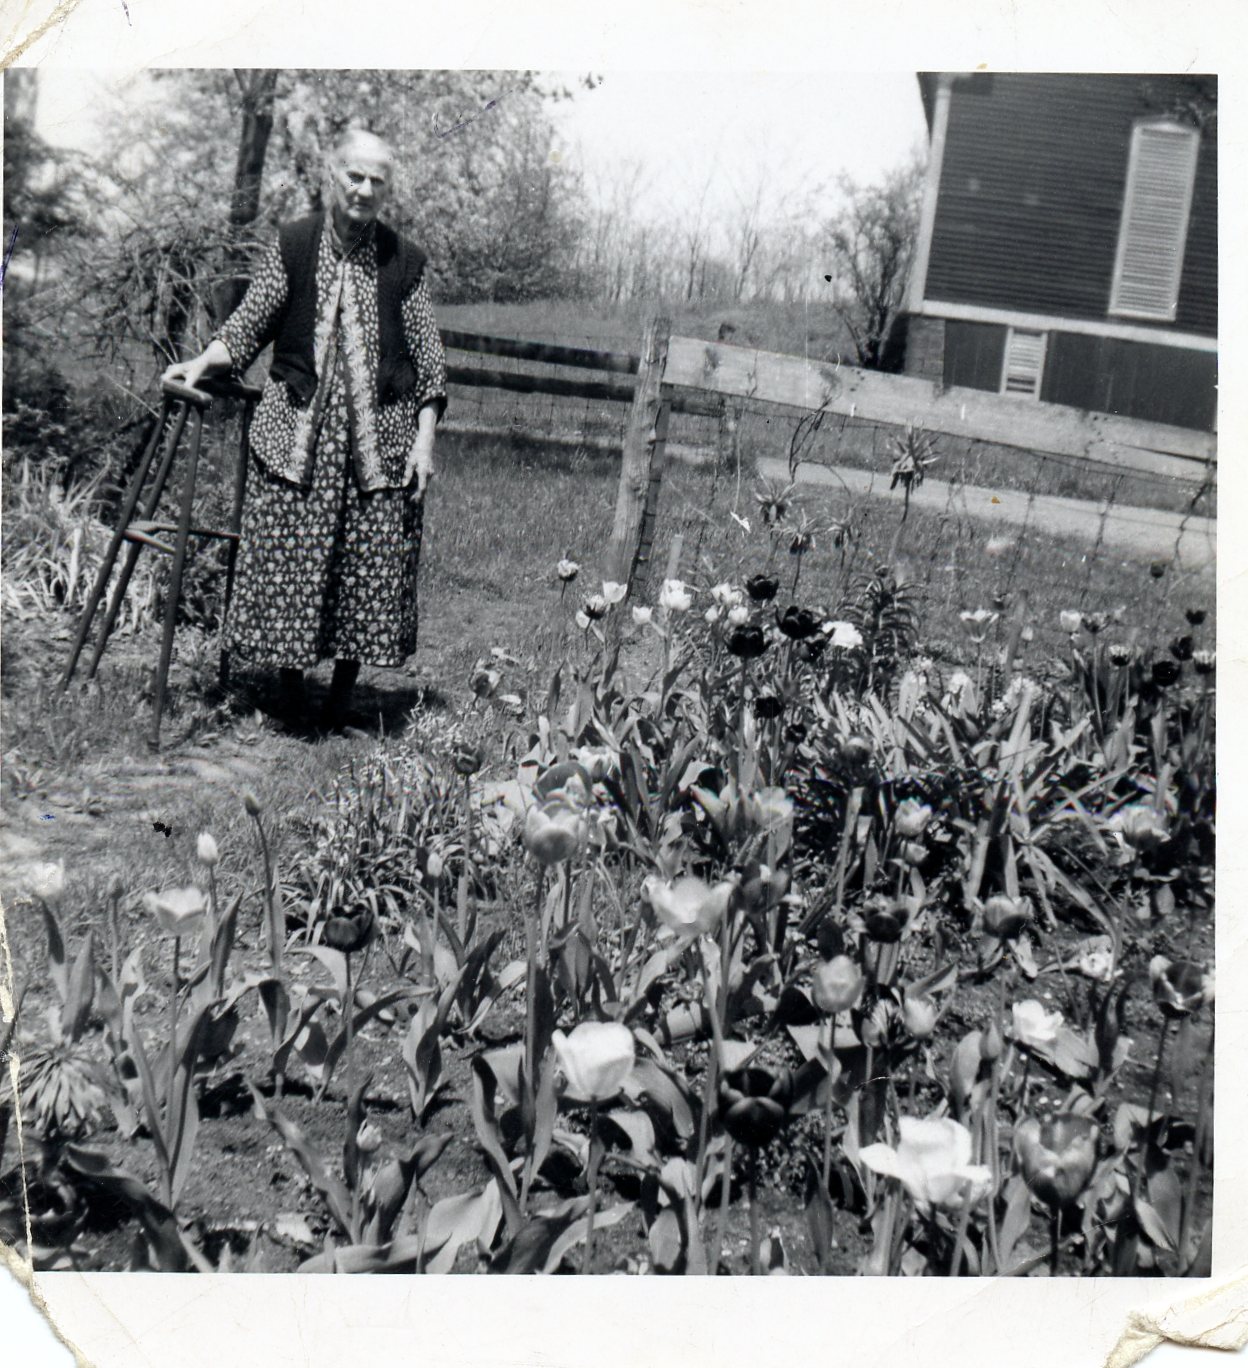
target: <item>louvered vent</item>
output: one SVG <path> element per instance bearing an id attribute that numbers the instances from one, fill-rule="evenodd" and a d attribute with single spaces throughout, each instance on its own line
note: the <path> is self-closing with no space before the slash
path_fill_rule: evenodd
<path id="1" fill-rule="evenodd" d="M 1178 124 L 1138 124 L 1134 130 L 1110 307 L 1113 314 L 1163 321 L 1175 320 L 1199 143 L 1198 131 Z"/>
<path id="2" fill-rule="evenodd" d="M 1036 397 L 1039 393 L 1046 347 L 1046 333 L 1039 331 L 1010 328 L 1005 354 L 1001 389 L 1003 393 L 1024 395 Z"/>

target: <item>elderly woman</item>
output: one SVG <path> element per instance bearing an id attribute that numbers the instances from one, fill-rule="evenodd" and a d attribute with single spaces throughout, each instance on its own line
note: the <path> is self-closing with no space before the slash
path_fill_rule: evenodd
<path id="1" fill-rule="evenodd" d="M 445 361 L 425 278 L 425 256 L 415 245 L 377 220 L 390 188 L 393 155 L 387 144 L 369 132 L 350 131 L 329 159 L 330 209 L 283 225 L 261 260 L 240 305 L 200 356 L 169 367 L 164 377 L 195 385 L 204 374 L 229 369 L 241 376 L 270 341 L 275 350 L 249 438 L 257 469 L 249 480 L 233 594 L 225 627 L 225 647 L 248 662 L 280 668 L 287 709 L 301 717 L 304 710 L 303 669 L 329 657 L 337 658 L 323 724 L 341 727 L 360 666 L 397 667 L 415 650 L 417 624 L 416 580 L 422 531 L 423 500 L 432 470 L 435 426 L 445 407 Z"/>

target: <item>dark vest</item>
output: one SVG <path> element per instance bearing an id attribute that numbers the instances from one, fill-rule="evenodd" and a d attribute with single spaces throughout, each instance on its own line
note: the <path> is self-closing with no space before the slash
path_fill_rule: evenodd
<path id="1" fill-rule="evenodd" d="M 286 383 L 297 400 L 306 404 L 311 398 L 317 386 L 314 349 L 316 318 L 316 267 L 325 217 L 323 212 L 284 224 L 279 229 L 279 247 L 288 282 L 287 304 L 274 332 L 274 354 L 269 376 Z M 401 302 L 421 278 L 427 259 L 420 249 L 380 222 L 375 226 L 378 275 L 378 320 L 379 326 L 378 403 L 393 403 L 411 390 L 416 381 L 416 370 L 406 345 L 401 315 Z"/>

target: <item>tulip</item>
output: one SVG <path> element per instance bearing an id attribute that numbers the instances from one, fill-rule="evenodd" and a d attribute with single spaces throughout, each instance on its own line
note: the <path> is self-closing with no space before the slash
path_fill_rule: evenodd
<path id="1" fill-rule="evenodd" d="M 1181 663 L 1190 660 L 1193 654 L 1194 644 L 1191 634 L 1186 634 L 1177 638 L 1170 643 L 1168 649 L 1175 660 Z"/>
<path id="2" fill-rule="evenodd" d="M 1150 564 L 1149 571 L 1151 577 L 1155 579 L 1161 579 L 1165 574 L 1167 567 L 1166 563 L 1161 561 L 1155 561 Z"/>
<path id="3" fill-rule="evenodd" d="M 1181 673 L 1181 665 L 1174 660 L 1164 657 L 1159 657 L 1152 662 L 1151 673 L 1154 684 L 1161 688 L 1169 687 L 1179 680 Z"/>
<path id="4" fill-rule="evenodd" d="M 719 925 L 729 906 L 736 885 L 726 880 L 713 886 L 693 876 L 685 876 L 668 883 L 652 875 L 643 882 L 643 894 L 660 921 L 679 935 L 692 937 L 713 932 Z"/>
<path id="5" fill-rule="evenodd" d="M 841 742 L 839 749 L 840 759 L 845 766 L 851 769 L 858 769 L 864 767 L 870 762 L 873 752 L 871 744 L 867 739 L 859 736 L 850 736 Z"/>
<path id="6" fill-rule="evenodd" d="M 198 859 L 209 868 L 215 867 L 219 861 L 219 851 L 215 839 L 210 833 L 202 832 L 198 835 L 196 850 Z"/>
<path id="7" fill-rule="evenodd" d="M 986 933 L 1002 941 L 1015 939 L 1031 922 L 1033 915 L 1030 900 L 1024 897 L 1012 898 L 1001 893 L 988 898 L 984 908 L 984 928 Z"/>
<path id="8" fill-rule="evenodd" d="M 464 776 L 470 776 L 478 771 L 482 766 L 484 758 L 480 747 L 465 743 L 459 743 L 454 749 L 452 758 L 454 767 L 458 773 Z"/>
<path id="9" fill-rule="evenodd" d="M 556 572 L 560 580 L 566 583 L 570 582 L 576 578 L 580 570 L 580 564 L 570 559 L 564 558 L 559 561 L 556 567 Z"/>
<path id="10" fill-rule="evenodd" d="M 743 798 L 744 809 L 749 821 L 762 831 L 776 831 L 792 821 L 794 814 L 794 804 L 782 787 L 772 786 L 746 793 Z"/>
<path id="11" fill-rule="evenodd" d="M 608 609 L 609 605 L 606 599 L 602 594 L 595 593 L 587 596 L 583 601 L 581 611 L 590 621 L 595 621 L 604 617 Z"/>
<path id="12" fill-rule="evenodd" d="M 1001 1057 L 1004 1047 L 1000 1029 L 994 1017 L 980 1034 L 979 1045 L 979 1052 L 981 1060 L 986 1063 L 991 1064 Z"/>
<path id="13" fill-rule="evenodd" d="M 929 805 L 921 803 L 915 799 L 907 799 L 899 805 L 894 816 L 894 828 L 900 837 L 909 840 L 915 839 L 923 834 L 933 815 L 932 809 Z"/>
<path id="14" fill-rule="evenodd" d="M 728 609 L 727 616 L 727 620 L 730 626 L 737 627 L 741 626 L 747 623 L 749 619 L 749 611 L 744 604 L 737 604 Z"/>
<path id="15" fill-rule="evenodd" d="M 1192 1015 L 1202 1006 L 1214 1000 L 1214 976 L 1192 961 L 1173 962 L 1160 954 L 1150 961 L 1149 970 L 1154 999 L 1163 1016 L 1170 1020 L 1179 1019 Z"/>
<path id="16" fill-rule="evenodd" d="M 470 688 L 475 697 L 485 699 L 493 697 L 501 683 L 502 677 L 498 671 L 481 666 L 476 668 L 470 678 Z"/>
<path id="17" fill-rule="evenodd" d="M 618 765 L 616 753 L 608 747 L 600 747 L 582 746 L 573 752 L 574 761 L 583 768 L 590 781 L 600 783 Z"/>
<path id="18" fill-rule="evenodd" d="M 1111 664 L 1121 669 L 1130 664 L 1134 654 L 1132 648 L 1122 643 L 1113 643 L 1108 647 L 1107 656 Z"/>
<path id="19" fill-rule="evenodd" d="M 721 607 L 729 609 L 742 604 L 742 592 L 727 582 L 721 582 L 711 588 L 711 594 L 715 603 Z"/>
<path id="20" fill-rule="evenodd" d="M 828 639 L 828 643 L 835 649 L 847 650 L 855 650 L 861 648 L 865 642 L 859 629 L 851 623 L 842 621 L 831 621 L 823 623 L 823 630 Z"/>
<path id="21" fill-rule="evenodd" d="M 706 623 L 710 626 L 714 626 L 720 619 L 722 610 L 716 606 L 712 606 L 707 608 L 703 616 Z"/>
<path id="22" fill-rule="evenodd" d="M 778 591 L 780 581 L 774 576 L 763 574 L 757 574 L 746 581 L 745 588 L 751 599 L 761 603 L 768 602 L 774 599 Z"/>
<path id="23" fill-rule="evenodd" d="M 1059 616 L 1059 620 L 1062 630 L 1072 635 L 1077 634 L 1083 625 L 1083 616 L 1078 610 L 1062 610 Z"/>
<path id="24" fill-rule="evenodd" d="M 524 841 L 530 854 L 543 866 L 558 864 L 573 858 L 586 845 L 588 838 L 588 823 L 583 811 L 558 798 L 553 798 L 530 808 L 525 820 Z"/>
<path id="25" fill-rule="evenodd" d="M 753 705 L 755 716 L 761 720 L 773 720 L 781 716 L 784 710 L 784 700 L 776 695 L 764 694 L 754 698 Z"/>
<path id="26" fill-rule="evenodd" d="M 972 641 L 978 644 L 985 640 L 988 630 L 998 619 L 999 613 L 980 607 L 973 611 L 963 610 L 959 616 Z"/>
<path id="27" fill-rule="evenodd" d="M 923 1214 L 934 1208 L 956 1212 L 976 1204 L 991 1190 L 992 1172 L 987 1166 L 971 1164 L 972 1138 L 966 1127 L 949 1118 L 919 1118 L 901 1116 L 898 1123 L 900 1135 L 896 1148 L 880 1142 L 861 1148 L 859 1156 L 862 1163 L 875 1172 L 899 1181 Z"/>
<path id="28" fill-rule="evenodd" d="M 813 636 L 819 629 L 820 624 L 816 614 L 809 609 L 791 605 L 782 612 L 777 611 L 776 617 L 777 623 L 784 635 L 795 641 L 804 641 Z"/>
<path id="29" fill-rule="evenodd" d="M 692 605 L 692 594 L 688 587 L 683 581 L 676 579 L 669 579 L 664 581 L 659 596 L 659 606 L 670 612 L 680 612 L 687 611 Z"/>
<path id="30" fill-rule="evenodd" d="M 1109 619 L 1101 612 L 1083 614 L 1083 627 L 1090 634 L 1094 636 L 1099 634 L 1108 624 Z"/>
<path id="31" fill-rule="evenodd" d="M 1043 1122 L 1033 1117 L 1025 1119 L 1016 1128 L 1014 1142 L 1025 1180 L 1033 1193 L 1053 1209 L 1068 1207 L 1075 1203 L 1088 1187 L 1097 1164 L 1099 1132 L 1092 1118 L 1075 1113 L 1061 1113 Z"/>
<path id="32" fill-rule="evenodd" d="M 262 807 L 256 795 L 252 791 L 248 790 L 242 794 L 242 799 L 246 812 L 253 818 L 258 818 L 262 813 Z"/>
<path id="33" fill-rule="evenodd" d="M 928 850 L 923 844 L 911 841 L 901 843 L 900 857 L 907 866 L 918 869 L 928 857 Z"/>
<path id="34" fill-rule="evenodd" d="M 651 624 L 653 617 L 653 608 L 648 606 L 633 606 L 631 611 L 634 624 L 638 626 L 646 626 Z"/>
<path id="35" fill-rule="evenodd" d="M 609 606 L 621 603 L 626 596 L 628 588 L 627 584 L 604 579 L 602 587 L 602 596 Z"/>
<path id="36" fill-rule="evenodd" d="M 365 1120 L 358 1129 L 355 1142 L 358 1150 L 365 1155 L 370 1155 L 379 1150 L 383 1142 L 383 1138 L 380 1132 L 372 1122 Z"/>
<path id="37" fill-rule="evenodd" d="M 28 875 L 28 886 L 31 893 L 46 904 L 56 901 L 63 894 L 65 883 L 65 874 L 63 861 L 35 864 Z"/>
<path id="38" fill-rule="evenodd" d="M 863 923 L 868 937 L 877 943 L 890 944 L 899 942 L 909 920 L 909 909 L 903 900 L 893 901 L 879 895 L 869 901 L 863 911 Z"/>
<path id="39" fill-rule="evenodd" d="M 1096 981 L 1107 982 L 1113 977 L 1114 963 L 1112 950 L 1102 945 L 1085 949 L 1078 957 L 1077 967 L 1082 974 Z"/>
<path id="40" fill-rule="evenodd" d="M 1194 651 L 1192 659 L 1195 672 L 1199 675 L 1206 676 L 1214 673 L 1216 664 L 1216 656 L 1215 651 L 1204 649 Z"/>
<path id="41" fill-rule="evenodd" d="M 734 627 L 728 634 L 725 643 L 730 653 L 743 660 L 755 659 L 763 655 L 767 648 L 766 638 L 761 628 L 753 623 Z"/>
<path id="42" fill-rule="evenodd" d="M 759 1065 L 724 1072 L 720 1080 L 718 1091 L 721 1118 L 725 1129 L 733 1140 L 757 1148 L 767 1145 L 778 1135 L 786 1121 L 793 1094 L 792 1075 L 786 1070 L 776 1073 Z"/>
<path id="43" fill-rule="evenodd" d="M 1026 999 L 1012 1004 L 1013 1031 L 1016 1039 L 1021 1045 L 1032 1047 L 1051 1045 L 1056 1039 L 1063 1022 L 1062 1014 L 1058 1011 L 1048 1012 L 1038 1000 Z"/>
<path id="44" fill-rule="evenodd" d="M 369 903 L 359 902 L 349 911 L 336 911 L 323 923 L 322 940 L 328 945 L 346 955 L 354 954 L 365 948 L 371 939 L 375 928 L 375 916 Z"/>
<path id="45" fill-rule="evenodd" d="M 556 1029 L 551 1038 L 568 1085 L 567 1095 L 571 1100 L 596 1103 L 609 1100 L 618 1094 L 635 1061 L 635 1042 L 631 1031 L 621 1023 L 601 1022 L 582 1022 L 568 1035 Z"/>
<path id="46" fill-rule="evenodd" d="M 1207 614 L 1205 608 L 1189 607 L 1185 611 L 1185 615 L 1188 622 L 1191 626 L 1196 627 L 1201 625 L 1205 622 Z"/>
<path id="47" fill-rule="evenodd" d="M 144 894 L 144 902 L 147 908 L 156 918 L 163 934 L 176 938 L 195 934 L 206 920 L 208 909 L 208 899 L 202 890 L 194 886 Z"/>
<path id="48" fill-rule="evenodd" d="M 1137 852 L 1151 852 L 1168 840 L 1168 831 L 1163 817 L 1149 804 L 1136 804 L 1121 810 L 1118 817 L 1119 827 L 1123 840 Z"/>
<path id="49" fill-rule="evenodd" d="M 856 963 L 849 957 L 842 954 L 819 964 L 812 975 L 812 998 L 816 1007 L 823 1013 L 834 1015 L 852 1009 L 860 999 L 864 985 L 864 976 Z"/>
<path id="50" fill-rule="evenodd" d="M 903 1005 L 903 1019 L 907 1029 L 916 1040 L 928 1039 L 934 1032 L 939 1014 L 935 1001 L 929 995 L 907 996 Z"/>

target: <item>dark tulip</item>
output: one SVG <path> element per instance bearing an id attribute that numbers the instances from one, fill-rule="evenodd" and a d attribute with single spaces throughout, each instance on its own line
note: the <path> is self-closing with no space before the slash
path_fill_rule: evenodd
<path id="1" fill-rule="evenodd" d="M 1194 607 L 1190 607 L 1185 610 L 1185 615 L 1189 624 L 1194 627 L 1202 625 L 1205 622 L 1207 614 L 1205 609 Z"/>
<path id="2" fill-rule="evenodd" d="M 878 895 L 863 908 L 863 921 L 868 937 L 878 943 L 892 944 L 899 941 L 908 921 L 908 912 L 904 903 L 893 901 Z"/>
<path id="3" fill-rule="evenodd" d="M 817 933 L 816 942 L 819 955 L 825 960 L 830 960 L 844 953 L 845 944 L 843 932 L 839 926 L 826 917 L 820 924 Z"/>
<path id="4" fill-rule="evenodd" d="M 764 603 L 773 600 L 778 592 L 779 582 L 776 577 L 765 574 L 758 574 L 745 581 L 745 587 L 750 598 L 756 602 Z"/>
<path id="5" fill-rule="evenodd" d="M 1173 1020 L 1189 1016 L 1214 999 L 1213 976 L 1205 971 L 1203 967 L 1191 961 L 1172 962 L 1163 956 L 1157 956 L 1150 962 L 1149 970 L 1154 999 L 1163 1016 Z"/>
<path id="6" fill-rule="evenodd" d="M 1133 653 L 1130 647 L 1122 643 L 1114 643 L 1108 647 L 1107 655 L 1110 663 L 1118 667 L 1125 667 L 1131 662 Z"/>
<path id="7" fill-rule="evenodd" d="M 850 736 L 843 741 L 840 746 L 840 758 L 845 765 L 854 769 L 866 766 L 872 758 L 872 748 L 870 742 L 861 736 Z"/>
<path id="8" fill-rule="evenodd" d="M 1099 1132 L 1095 1122 L 1087 1116 L 1073 1113 L 1062 1113 L 1042 1122 L 1032 1116 L 1019 1123 L 1015 1133 L 1015 1146 L 1026 1182 L 1034 1194 L 1055 1210 L 1075 1204 L 1091 1182 L 1098 1161 Z"/>
<path id="9" fill-rule="evenodd" d="M 757 1148 L 770 1143 L 780 1132 L 786 1121 L 793 1091 L 792 1075 L 786 1070 L 776 1073 L 759 1065 L 725 1072 L 721 1078 L 718 1091 L 721 1119 L 725 1129 L 735 1141 Z"/>
<path id="10" fill-rule="evenodd" d="M 784 700 L 778 696 L 770 694 L 756 696 L 753 702 L 754 715 L 761 720 L 773 720 L 779 717 L 784 711 Z"/>
<path id="11" fill-rule="evenodd" d="M 1151 669 L 1153 683 L 1162 688 L 1168 687 L 1177 682 L 1181 674 L 1181 665 L 1174 660 L 1160 657 L 1153 661 Z"/>
<path id="12" fill-rule="evenodd" d="M 1188 661 L 1192 658 L 1194 647 L 1192 635 L 1186 634 L 1172 641 L 1169 646 L 1169 651 L 1174 658 L 1181 663 Z"/>
<path id="13" fill-rule="evenodd" d="M 767 648 L 766 638 L 761 628 L 755 624 L 748 623 L 733 628 L 728 634 L 725 644 L 730 653 L 744 660 L 755 659 L 763 655 Z"/>
<path id="14" fill-rule="evenodd" d="M 795 746 L 801 745 L 808 736 L 808 727 L 799 720 L 786 725 L 784 733 L 786 742 Z"/>
<path id="15" fill-rule="evenodd" d="M 810 610 L 790 604 L 782 613 L 777 609 L 776 619 L 781 631 L 792 640 L 799 641 L 807 640 L 819 630 L 821 623 L 820 618 Z"/>
<path id="16" fill-rule="evenodd" d="M 1193 653 L 1193 665 L 1195 672 L 1199 675 L 1209 675 L 1215 672 L 1216 664 L 1216 653 L 1208 650 L 1198 650 Z"/>
<path id="17" fill-rule="evenodd" d="M 804 642 L 800 643 L 799 648 L 801 658 L 810 663 L 818 661 L 824 653 L 827 643 L 826 639 L 817 635 Z"/>
<path id="18" fill-rule="evenodd" d="M 469 776 L 475 773 L 483 766 L 483 756 L 480 748 L 466 743 L 461 743 L 455 747 L 452 758 L 454 767 L 459 774 Z"/>
<path id="19" fill-rule="evenodd" d="M 1166 571 L 1167 567 L 1165 563 L 1160 561 L 1155 561 L 1151 563 L 1149 572 L 1152 578 L 1159 579 L 1163 577 Z"/>
<path id="20" fill-rule="evenodd" d="M 375 925 L 375 918 L 371 907 L 365 903 L 359 903 L 350 913 L 337 912 L 325 921 L 322 932 L 322 939 L 324 943 L 348 955 L 355 953 L 364 948 L 371 939 Z"/>
<path id="21" fill-rule="evenodd" d="M 991 936 L 1003 941 L 1015 939 L 1026 929 L 1033 919 L 1031 903 L 1026 897 L 1013 898 L 1003 894 L 997 894 L 988 898 L 984 908 L 984 929 Z"/>

